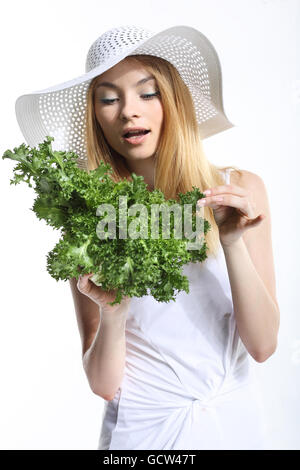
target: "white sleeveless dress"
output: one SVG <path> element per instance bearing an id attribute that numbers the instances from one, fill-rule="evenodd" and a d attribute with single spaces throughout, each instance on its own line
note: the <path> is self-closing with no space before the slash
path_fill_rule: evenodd
<path id="1" fill-rule="evenodd" d="M 190 293 L 180 292 L 174 301 L 167 303 L 158 302 L 150 295 L 132 298 L 126 321 L 126 363 L 122 382 L 112 401 L 105 401 L 98 450 L 116 449 L 127 450 L 222 450 L 247 450 L 264 449 L 266 445 L 266 428 L 263 406 L 256 376 L 250 357 L 239 336 L 235 320 L 230 284 L 223 250 L 220 244 L 218 258 L 209 258 L 203 263 L 190 263 L 182 267 L 189 280 Z M 224 180 L 229 185 L 230 173 L 227 169 Z"/>

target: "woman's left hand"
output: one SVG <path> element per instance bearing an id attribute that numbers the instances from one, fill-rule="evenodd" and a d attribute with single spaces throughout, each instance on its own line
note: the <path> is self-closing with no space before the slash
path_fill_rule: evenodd
<path id="1" fill-rule="evenodd" d="M 220 242 L 222 246 L 229 246 L 236 242 L 243 234 L 247 230 L 258 225 L 266 217 L 263 213 L 254 218 L 254 210 L 255 206 L 251 192 L 239 186 L 232 184 L 228 184 L 211 188 L 203 192 L 207 197 L 197 200 L 197 206 L 202 207 L 211 207 L 214 213 L 214 217 L 219 229 Z M 222 198 L 220 201 L 218 198 Z"/>

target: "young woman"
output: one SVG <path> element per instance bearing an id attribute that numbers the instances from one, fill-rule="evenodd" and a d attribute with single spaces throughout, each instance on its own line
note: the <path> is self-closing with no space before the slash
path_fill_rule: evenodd
<path id="1" fill-rule="evenodd" d="M 154 34 L 142 28 L 128 26 L 108 31 L 95 41 L 87 54 L 87 75 L 48 90 L 39 95 L 41 108 L 48 103 L 47 113 L 54 113 L 68 101 L 79 106 L 78 120 L 73 118 L 77 107 L 70 108 L 64 123 L 71 123 L 67 142 L 48 116 L 48 135 L 56 135 L 61 147 L 69 143 L 80 154 L 87 153 L 78 164 L 90 170 L 96 168 L 102 159 L 112 165 L 115 179 L 129 178 L 132 172 L 143 176 L 150 192 L 157 187 L 169 198 L 177 198 L 178 193 L 191 190 L 193 185 L 205 192 L 207 198 L 201 200 L 204 216 L 213 226 L 206 236 L 209 253 L 206 262 L 185 264 L 183 271 L 189 278 L 190 293 L 180 292 L 174 302 L 159 302 L 149 295 L 139 298 L 123 298 L 121 304 L 110 306 L 116 291 L 105 292 L 89 280 L 90 274 L 70 280 L 82 345 L 83 366 L 92 391 L 104 399 L 105 403 L 98 449 L 263 449 L 266 444 L 264 416 L 251 358 L 258 362 L 266 361 L 276 350 L 279 321 L 272 250 L 270 211 L 266 189 L 262 178 L 253 172 L 232 167 L 220 168 L 208 161 L 202 147 L 202 139 L 232 127 L 223 110 L 220 65 L 213 45 L 198 31 L 189 27 L 179 26 Z M 142 137 L 127 135 L 135 131 L 150 131 Z M 16 113 L 21 115 L 21 99 Z M 84 147 L 80 133 L 84 129 Z M 52 99 L 52 107 L 45 99 Z"/>

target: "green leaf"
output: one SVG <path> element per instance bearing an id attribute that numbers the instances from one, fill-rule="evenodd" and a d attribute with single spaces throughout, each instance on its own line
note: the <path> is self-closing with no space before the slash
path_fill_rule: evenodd
<path id="1" fill-rule="evenodd" d="M 32 209 L 38 219 L 43 220 L 51 227 L 60 230 L 63 234 L 60 240 L 47 255 L 47 271 L 54 279 L 66 281 L 72 277 L 78 278 L 80 274 L 93 273 L 90 279 L 104 290 L 116 289 L 116 299 L 111 305 L 121 302 L 123 296 L 141 297 L 150 293 L 157 301 L 164 302 L 175 301 L 177 293 L 181 291 L 189 292 L 189 282 L 182 272 L 183 265 L 190 262 L 203 262 L 207 257 L 207 247 L 205 242 L 199 250 L 187 250 L 189 240 L 184 235 L 182 239 L 175 239 L 173 234 L 175 218 L 171 213 L 170 222 L 170 239 L 163 239 L 162 222 L 162 213 L 159 217 L 158 239 L 151 238 L 151 208 L 153 204 L 170 206 L 175 203 L 180 205 L 193 204 L 192 226 L 194 231 L 196 226 L 196 203 L 203 195 L 197 187 L 184 194 L 179 192 L 179 202 L 171 199 L 166 200 L 161 190 L 148 191 L 143 177 L 132 173 L 131 180 L 124 179 L 116 183 L 111 176 L 113 171 L 110 165 L 101 161 L 97 169 L 90 171 L 80 169 L 77 163 L 78 157 L 74 152 L 52 151 L 53 137 L 49 136 L 35 148 L 31 148 L 23 144 L 11 150 L 6 150 L 1 158 L 18 162 L 13 170 L 14 176 L 11 180 L 11 184 L 25 183 L 34 190 L 36 197 Z M 111 204 L 119 217 L 119 196 L 127 196 L 127 208 L 136 203 L 145 205 L 148 212 L 148 238 L 99 239 L 97 235 L 97 225 L 101 219 L 97 214 L 97 209 L 100 204 Z M 138 211 L 136 216 L 126 217 L 127 226 L 139 216 Z M 204 233 L 211 229 L 209 222 L 204 220 Z M 117 236 L 120 222 L 117 220 Z"/>

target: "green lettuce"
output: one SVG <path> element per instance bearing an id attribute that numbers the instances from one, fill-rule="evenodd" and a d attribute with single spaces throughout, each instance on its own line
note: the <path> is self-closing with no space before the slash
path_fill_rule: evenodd
<path id="1" fill-rule="evenodd" d="M 207 246 L 204 240 L 200 249 L 189 250 L 187 244 L 193 241 L 183 235 L 181 239 L 174 237 L 173 232 L 175 218 L 171 212 L 170 221 L 170 238 L 164 238 L 162 234 L 162 214 L 159 213 L 159 231 L 158 238 L 151 237 L 151 208 L 153 204 L 163 204 L 167 206 L 176 203 L 180 205 L 192 204 L 192 229 L 196 229 L 196 202 L 204 196 L 199 189 L 193 186 L 193 190 L 186 193 L 179 193 L 179 201 L 165 199 L 163 192 L 157 189 L 149 191 L 143 177 L 132 173 L 130 181 L 125 178 L 116 183 L 111 177 L 112 169 L 110 165 L 101 162 L 98 168 L 89 172 L 79 168 L 77 164 L 78 155 L 73 152 L 53 151 L 51 143 L 55 138 L 48 136 L 43 142 L 32 148 L 23 144 L 13 149 L 4 151 L 2 159 L 7 158 L 17 162 L 13 170 L 14 175 L 9 184 L 19 184 L 22 180 L 35 190 L 36 196 L 32 209 L 36 216 L 55 229 L 61 229 L 61 238 L 55 246 L 47 255 L 47 271 L 54 279 L 66 281 L 72 277 L 78 279 L 80 274 L 94 273 L 90 279 L 105 290 L 116 289 L 117 295 L 112 305 L 121 302 L 123 296 L 138 297 L 151 294 L 157 301 L 167 302 L 176 300 L 176 291 L 190 292 L 188 278 L 182 274 L 182 265 L 191 262 L 203 262 L 207 257 Z M 139 203 L 146 207 L 149 215 L 148 238 L 122 238 L 118 236 L 120 205 L 119 196 L 127 197 L 127 207 Z M 109 204 L 114 207 L 116 215 L 116 238 L 109 238 L 109 230 L 101 240 L 96 229 L 102 216 L 97 215 L 97 207 L 102 204 Z M 203 219 L 204 235 L 211 228 L 208 221 Z M 137 218 L 130 214 L 127 218 L 127 226 Z"/>

